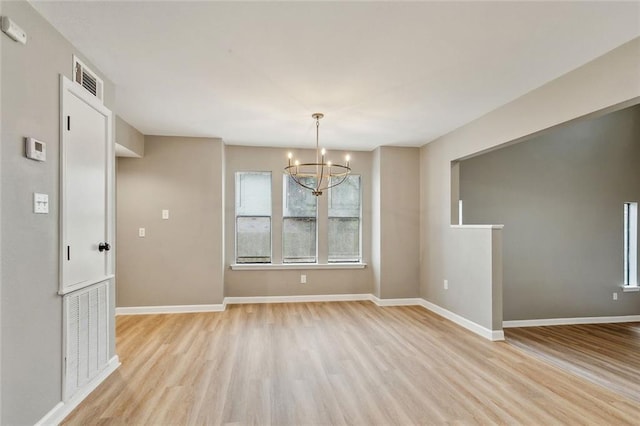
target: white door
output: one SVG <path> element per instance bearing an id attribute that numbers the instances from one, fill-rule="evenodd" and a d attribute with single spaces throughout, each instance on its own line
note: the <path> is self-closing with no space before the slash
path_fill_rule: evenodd
<path id="1" fill-rule="evenodd" d="M 63 294 L 112 278 L 113 214 L 113 153 L 111 133 L 112 114 L 101 102 L 76 83 L 62 77 L 61 136 L 61 278 L 60 294 Z"/>

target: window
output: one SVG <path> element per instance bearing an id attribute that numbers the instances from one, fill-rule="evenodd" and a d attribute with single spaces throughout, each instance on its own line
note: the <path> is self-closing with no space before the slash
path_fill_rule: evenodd
<path id="1" fill-rule="evenodd" d="M 283 195 L 283 263 L 313 263 L 317 261 L 316 253 L 317 249 L 317 198 L 309 191 L 299 185 L 289 176 L 285 175 L 283 180 L 284 184 Z M 303 183 L 314 187 L 315 178 L 303 178 Z"/>
<path id="2" fill-rule="evenodd" d="M 349 175 L 343 183 L 329 190 L 328 233 L 328 262 L 359 262 L 361 258 L 361 204 L 360 175 Z"/>
<path id="3" fill-rule="evenodd" d="M 271 172 L 235 172 L 235 194 L 236 200 L 235 204 L 236 224 L 236 263 L 271 263 Z"/>
<path id="4" fill-rule="evenodd" d="M 637 242 L 638 232 L 637 228 L 638 216 L 637 212 L 638 208 L 638 202 L 626 202 L 624 205 L 624 285 L 627 286 L 634 287 L 638 285 L 637 276 L 637 261 L 638 257 L 637 252 Z"/>

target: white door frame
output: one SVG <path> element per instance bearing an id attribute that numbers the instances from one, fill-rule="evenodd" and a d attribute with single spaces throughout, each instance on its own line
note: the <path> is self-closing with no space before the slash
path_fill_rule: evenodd
<path id="1" fill-rule="evenodd" d="M 59 263 L 60 267 L 59 278 L 59 294 L 62 295 L 99 282 L 114 278 L 115 250 L 115 183 L 113 129 L 113 123 L 112 112 L 107 108 L 96 98 L 90 94 L 81 86 L 60 74 L 60 185 L 59 208 L 60 213 L 59 230 Z M 86 282 L 78 286 L 64 286 L 63 274 L 65 257 L 66 228 L 65 230 L 66 208 L 65 204 L 66 196 L 65 190 L 66 174 L 67 126 L 65 110 L 65 96 L 68 92 L 104 116 L 106 120 L 107 145 L 106 160 L 106 235 L 112 249 L 106 253 L 107 260 L 106 275 L 97 281 L 93 282 Z"/>

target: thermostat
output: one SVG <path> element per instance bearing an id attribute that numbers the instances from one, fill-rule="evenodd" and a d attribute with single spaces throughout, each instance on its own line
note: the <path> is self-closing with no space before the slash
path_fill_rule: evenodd
<path id="1" fill-rule="evenodd" d="M 26 138 L 25 149 L 27 158 L 29 158 L 38 161 L 46 161 L 46 144 L 43 142 L 30 137 Z"/>

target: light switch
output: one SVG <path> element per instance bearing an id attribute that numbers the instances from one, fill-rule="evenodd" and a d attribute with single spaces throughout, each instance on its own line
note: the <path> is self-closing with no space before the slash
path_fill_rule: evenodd
<path id="1" fill-rule="evenodd" d="M 166 220 L 169 219 L 169 210 L 162 210 L 162 219 Z"/>
<path id="2" fill-rule="evenodd" d="M 144 238 L 146 236 L 146 232 L 145 228 L 139 228 L 139 232 L 138 233 L 139 237 Z"/>
<path id="3" fill-rule="evenodd" d="M 48 199 L 48 194 L 34 193 L 33 204 L 33 209 L 34 213 L 41 214 L 48 214 L 49 210 Z"/>

